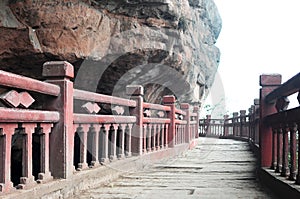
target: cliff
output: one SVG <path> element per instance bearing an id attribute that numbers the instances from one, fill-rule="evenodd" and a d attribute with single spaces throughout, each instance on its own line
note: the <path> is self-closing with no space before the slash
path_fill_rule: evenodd
<path id="1" fill-rule="evenodd" d="M 145 100 L 156 103 L 161 101 L 161 96 L 168 94 L 174 94 L 179 101 L 199 103 L 205 95 L 206 91 L 212 85 L 219 61 L 220 53 L 215 43 L 221 29 L 221 20 L 213 0 L 62 0 L 2 0 L 0 4 L 0 29 L 1 33 L 0 50 L 0 68 L 9 71 L 20 73 L 40 79 L 42 63 L 49 60 L 67 60 L 75 66 L 76 74 L 74 81 L 77 88 L 118 96 L 124 96 L 124 87 L 129 84 L 142 84 L 145 88 Z"/>

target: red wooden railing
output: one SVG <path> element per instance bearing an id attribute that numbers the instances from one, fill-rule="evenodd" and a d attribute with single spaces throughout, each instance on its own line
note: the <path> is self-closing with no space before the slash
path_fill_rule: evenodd
<path id="1" fill-rule="evenodd" d="M 281 174 L 281 176 L 286 177 L 291 180 L 295 180 L 296 184 L 300 184 L 300 138 L 299 140 L 300 132 L 299 125 L 300 127 L 300 107 L 287 110 L 289 103 L 287 97 L 300 91 L 300 74 L 298 74 L 280 86 L 282 76 L 276 75 L 265 75 L 261 76 L 261 87 L 262 85 L 261 94 L 261 116 L 263 119 L 261 126 L 262 144 L 264 144 L 264 149 L 261 153 L 263 166 L 270 167 Z M 297 150 L 298 152 L 298 159 L 297 156 Z M 299 94 L 298 96 L 298 102 L 299 100 Z"/>
<path id="2" fill-rule="evenodd" d="M 73 66 L 66 62 L 46 62 L 43 67 L 43 76 L 48 80 L 44 82 L 6 72 L 0 70 L 0 193 L 7 193 L 15 187 L 19 188 L 57 178 L 71 178 L 74 172 L 95 167 L 101 164 L 135 155 L 143 155 L 147 153 L 166 150 L 168 148 L 183 144 L 191 144 L 198 135 L 198 122 L 199 116 L 197 107 L 190 111 L 190 104 L 181 104 L 180 109 L 176 107 L 176 101 L 174 96 L 164 96 L 162 105 L 143 102 L 143 86 L 128 86 L 126 91 L 130 99 L 116 97 L 75 89 L 72 81 L 74 77 Z M 101 114 L 101 107 L 106 107 L 106 114 Z"/>
<path id="3" fill-rule="evenodd" d="M 287 97 L 295 93 L 299 92 L 300 88 L 300 73 L 295 76 L 283 84 L 281 84 L 281 75 L 260 75 L 260 99 L 255 99 L 254 104 L 249 109 L 248 115 L 245 114 L 245 111 L 240 111 L 240 116 L 237 112 L 233 113 L 233 117 L 224 116 L 224 119 L 213 119 L 208 115 L 206 119 L 202 119 L 199 121 L 200 135 L 205 136 L 214 136 L 236 138 L 243 138 L 247 140 L 258 148 L 260 153 L 260 161 L 261 167 L 270 168 L 285 178 L 295 182 L 296 184 L 300 184 L 300 107 L 288 109 L 289 101 Z M 297 98 L 300 104 L 300 93 Z"/>

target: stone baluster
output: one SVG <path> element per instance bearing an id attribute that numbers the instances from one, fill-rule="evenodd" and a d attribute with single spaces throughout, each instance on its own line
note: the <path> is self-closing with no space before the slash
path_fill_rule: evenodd
<path id="1" fill-rule="evenodd" d="M 152 144 L 151 142 L 152 130 L 152 125 L 151 124 L 147 124 L 147 151 L 150 152 L 151 152 L 151 148 Z"/>
<path id="2" fill-rule="evenodd" d="M 99 124 L 95 124 L 91 126 L 89 130 L 89 133 L 91 137 L 91 147 L 90 145 L 91 150 L 90 151 L 92 155 L 91 166 L 94 167 L 99 165 L 99 134 L 101 126 Z"/>
<path id="3" fill-rule="evenodd" d="M 108 152 L 108 142 L 109 142 L 108 138 L 110 126 L 110 124 L 106 124 L 102 125 L 102 126 L 100 130 L 100 148 L 99 146 L 100 152 L 100 162 L 103 163 L 107 163 L 109 159 Z"/>
<path id="4" fill-rule="evenodd" d="M 27 185 L 33 184 L 35 181 L 34 182 L 34 177 L 32 174 L 32 135 L 35 131 L 36 124 L 23 124 L 23 126 L 19 128 L 20 132 L 23 136 L 22 158 L 22 176 L 20 179 L 20 184 L 16 187 L 22 189 Z"/>
<path id="5" fill-rule="evenodd" d="M 279 128 L 277 131 L 277 163 L 275 172 L 280 173 L 282 168 L 282 156 L 283 140 L 283 135 L 282 128 Z"/>
<path id="6" fill-rule="evenodd" d="M 156 129 L 157 127 L 156 133 L 157 131 L 156 140 L 156 149 L 159 150 L 160 148 L 160 144 L 161 130 L 161 124 L 157 124 Z"/>
<path id="7" fill-rule="evenodd" d="M 131 134 L 133 125 L 132 124 L 128 124 L 126 125 L 125 136 L 125 153 L 126 157 L 128 157 L 132 156 L 131 147 L 132 149 L 131 144 L 132 137 Z"/>
<path id="8" fill-rule="evenodd" d="M 289 170 L 288 161 L 289 150 L 288 149 L 289 146 L 288 139 L 289 128 L 287 126 L 283 128 L 283 140 L 282 157 L 282 165 L 281 176 L 286 177 Z"/>
<path id="9" fill-rule="evenodd" d="M 41 150 L 40 159 L 41 159 L 40 166 L 40 172 L 38 175 L 38 183 L 44 182 L 53 178 L 51 175 L 50 168 L 50 142 L 49 138 L 51 131 L 52 126 L 53 128 L 53 124 L 43 124 L 45 123 L 41 124 L 39 128 L 36 129 L 37 133 L 41 135 L 40 142 L 40 152 Z"/>
<path id="10" fill-rule="evenodd" d="M 13 183 L 11 181 L 11 152 L 12 140 L 12 136 L 15 132 L 15 130 L 17 127 L 17 125 L 11 124 L 1 124 L 0 127 L 0 147 L 1 151 L 0 156 L 0 192 L 6 192 L 10 191 L 13 187 Z"/>
<path id="11" fill-rule="evenodd" d="M 156 151 L 156 135 L 157 133 L 156 124 L 153 124 L 152 127 L 152 151 Z"/>
<path id="12" fill-rule="evenodd" d="M 82 170 L 88 168 L 87 157 L 87 144 L 88 146 L 87 140 L 89 128 L 89 125 L 85 124 L 84 125 L 80 125 L 77 129 L 77 134 L 79 135 L 80 141 L 80 156 L 78 166 L 78 170 Z"/>
<path id="13" fill-rule="evenodd" d="M 277 140 L 278 136 L 277 134 L 278 132 L 276 128 L 273 128 L 272 146 L 272 162 L 271 169 L 276 169 L 277 161 L 277 142 L 278 144 Z"/>
<path id="14" fill-rule="evenodd" d="M 298 140 L 297 146 L 298 148 L 297 147 L 298 153 L 298 158 L 297 156 L 298 161 L 297 164 L 298 162 L 297 168 L 296 183 L 298 185 L 300 185 L 300 123 L 297 124 Z"/>
<path id="15" fill-rule="evenodd" d="M 290 165 L 290 172 L 289 179 L 291 180 L 295 180 L 296 175 L 297 163 L 296 165 L 297 155 L 297 141 L 296 136 L 297 128 L 297 124 L 293 124 L 290 129 Z"/>

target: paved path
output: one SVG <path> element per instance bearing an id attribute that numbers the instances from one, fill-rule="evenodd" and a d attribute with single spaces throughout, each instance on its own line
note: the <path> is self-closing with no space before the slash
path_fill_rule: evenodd
<path id="1" fill-rule="evenodd" d="M 104 186 L 81 192 L 79 195 L 72 197 L 76 199 L 82 198 L 85 199 L 114 199 L 118 198 L 123 199 L 166 199 L 170 198 L 173 199 L 218 198 L 242 198 L 260 199 L 275 198 L 269 191 L 265 189 L 260 185 L 255 176 L 255 159 L 253 155 L 250 151 L 247 143 L 237 141 L 208 138 L 200 138 L 198 146 L 194 149 L 187 152 L 183 155 L 174 159 L 166 160 L 151 166 L 149 168 L 137 173 L 130 173 L 123 176 L 117 180 Z"/>

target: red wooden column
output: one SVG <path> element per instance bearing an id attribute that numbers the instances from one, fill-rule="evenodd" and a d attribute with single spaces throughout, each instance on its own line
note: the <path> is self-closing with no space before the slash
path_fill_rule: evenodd
<path id="1" fill-rule="evenodd" d="M 0 128 L 0 151 L 1 149 L 0 158 L 0 193 L 3 192 L 7 192 L 13 188 L 13 184 L 11 181 L 11 147 L 12 135 L 14 134 L 16 127 L 17 129 L 17 124 L 1 124 Z"/>
<path id="2" fill-rule="evenodd" d="M 168 130 L 168 141 L 167 139 L 168 147 L 174 148 L 173 147 L 175 146 L 175 132 L 176 128 L 175 119 L 175 97 L 170 95 L 171 96 L 165 96 L 163 97 L 163 101 L 164 105 L 169 106 L 171 109 L 169 113 L 168 111 L 168 117 L 170 120 L 170 124 Z"/>
<path id="3" fill-rule="evenodd" d="M 135 116 L 136 116 L 136 123 L 133 127 L 132 132 L 132 141 L 131 145 L 132 149 L 132 153 L 135 155 L 142 155 L 143 151 L 143 100 L 144 90 L 142 86 L 138 85 L 130 85 L 126 87 L 126 91 L 127 95 L 131 96 L 131 99 L 136 101 L 137 103 L 136 107 L 135 108 L 131 110 L 131 114 Z"/>
<path id="4" fill-rule="evenodd" d="M 282 153 L 283 141 L 283 137 L 282 128 L 280 127 L 277 131 L 277 163 L 275 172 L 280 173 L 282 168 Z"/>
<path id="5" fill-rule="evenodd" d="M 49 110 L 58 111 L 60 114 L 60 121 L 54 125 L 52 133 L 50 139 L 50 168 L 52 175 L 56 178 L 68 178 L 72 176 L 74 171 L 73 162 L 74 135 L 73 128 L 73 83 L 71 80 L 74 76 L 74 71 L 73 67 L 70 63 L 61 61 L 57 61 L 53 62 L 46 62 L 43 66 L 43 76 L 47 78 L 47 82 L 60 86 L 60 95 L 56 98 L 51 101 L 46 105 Z"/>
<path id="6" fill-rule="evenodd" d="M 271 169 L 276 169 L 277 161 L 277 136 L 278 138 L 277 132 L 278 134 L 277 129 L 274 128 L 273 131 L 272 146 L 272 162 Z"/>
<path id="7" fill-rule="evenodd" d="M 263 118 L 266 116 L 277 112 L 275 107 L 275 103 L 270 103 L 265 101 L 265 97 L 276 88 L 281 84 L 281 75 L 261 75 L 260 78 L 260 87 L 261 85 L 260 94 L 260 116 L 259 133 L 261 158 L 261 167 L 270 167 L 272 164 L 272 127 L 264 123 Z"/>
<path id="8" fill-rule="evenodd" d="M 296 179 L 296 184 L 300 185 L 300 138 L 299 140 L 300 136 L 300 123 L 297 124 L 298 140 L 298 149 L 297 147 L 298 153 L 298 163 L 297 161 L 298 165 Z"/>
<path id="9" fill-rule="evenodd" d="M 283 143 L 282 160 L 282 167 L 281 176 L 286 177 L 288 173 L 289 169 L 288 162 L 288 157 L 289 149 L 288 151 L 289 146 L 288 139 L 289 141 L 288 137 L 289 129 L 287 125 L 285 128 L 284 126 L 283 133 Z"/>
<path id="10" fill-rule="evenodd" d="M 186 112 L 186 114 L 183 119 L 187 121 L 187 122 L 184 134 L 185 139 L 181 141 L 185 141 L 185 143 L 190 143 L 191 139 L 190 118 L 189 104 L 187 103 L 182 103 L 180 106 L 181 109 Z"/>
<path id="11" fill-rule="evenodd" d="M 297 124 L 293 124 L 290 129 L 290 161 L 290 172 L 289 179 L 291 180 L 295 180 L 296 175 L 297 163 L 296 165 L 297 155 L 297 141 L 296 136 L 297 128 Z"/>

